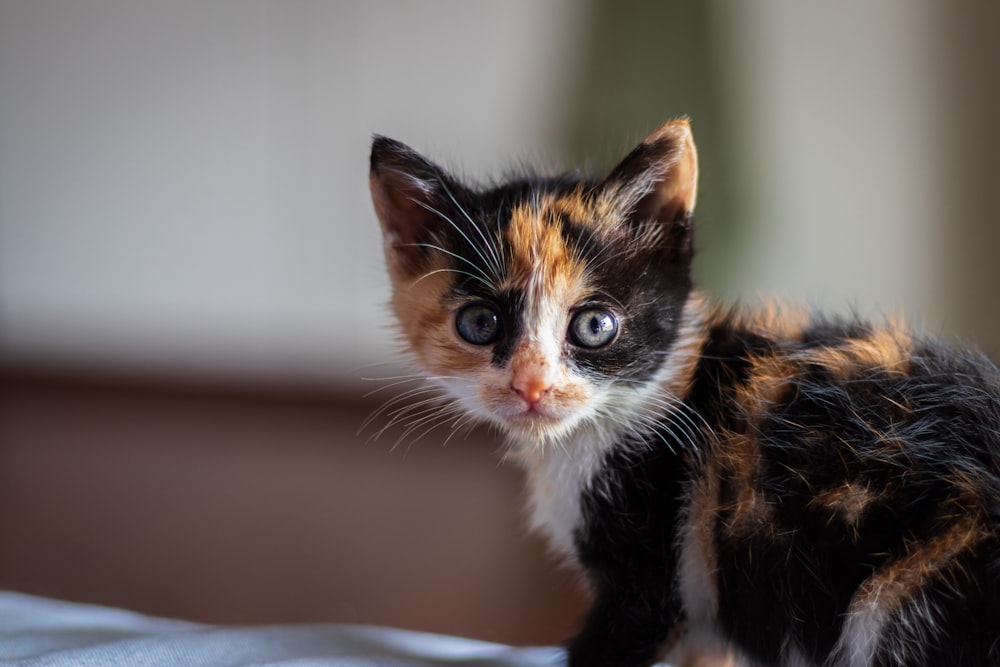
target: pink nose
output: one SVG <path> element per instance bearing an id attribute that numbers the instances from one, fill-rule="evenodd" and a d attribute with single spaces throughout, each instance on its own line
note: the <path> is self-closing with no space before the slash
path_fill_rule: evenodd
<path id="1" fill-rule="evenodd" d="M 547 392 L 551 389 L 551 385 L 542 378 L 538 377 L 515 377 L 511 384 L 511 388 L 528 403 L 532 405 L 538 403 Z"/>

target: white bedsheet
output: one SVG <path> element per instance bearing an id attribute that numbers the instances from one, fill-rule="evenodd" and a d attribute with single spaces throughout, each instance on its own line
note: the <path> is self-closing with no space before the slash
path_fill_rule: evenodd
<path id="1" fill-rule="evenodd" d="M 325 666 L 435 666 L 546 667 L 565 664 L 564 651 L 555 647 L 517 648 L 487 642 L 394 629 L 331 624 L 237 627 L 209 626 L 179 621 L 154 618 L 118 609 L 59 601 L 10 592 L 0 592 L 0 665 L 60 667 L 95 667 L 109 665 L 152 667 L 204 667 Z"/>

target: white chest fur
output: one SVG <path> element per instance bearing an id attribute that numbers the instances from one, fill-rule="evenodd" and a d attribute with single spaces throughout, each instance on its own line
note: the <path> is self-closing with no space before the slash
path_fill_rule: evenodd
<path id="1" fill-rule="evenodd" d="M 532 528 L 546 536 L 555 551 L 572 562 L 576 562 L 574 535 L 583 522 L 582 499 L 583 492 L 591 487 L 596 474 L 600 469 L 606 452 L 612 445 L 612 439 L 598 432 L 586 432 L 557 445 L 522 444 L 518 449 L 520 462 L 526 468 Z"/>

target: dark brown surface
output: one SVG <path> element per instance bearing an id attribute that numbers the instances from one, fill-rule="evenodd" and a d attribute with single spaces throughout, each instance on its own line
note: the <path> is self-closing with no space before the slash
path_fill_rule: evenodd
<path id="1" fill-rule="evenodd" d="M 395 435 L 369 442 L 355 431 L 374 405 L 319 392 L 278 391 L 265 388 L 52 376 L 6 370 L 0 391 L 0 587 L 61 598 L 121 606 L 149 613 L 217 623 L 352 622 L 399 626 L 522 644 L 559 642 L 570 635 L 583 599 L 569 575 L 556 569 L 537 539 L 525 535 L 519 474 L 512 466 L 500 466 L 494 441 L 482 431 L 442 446 L 443 435 L 432 434 L 410 447 L 392 448 Z"/>

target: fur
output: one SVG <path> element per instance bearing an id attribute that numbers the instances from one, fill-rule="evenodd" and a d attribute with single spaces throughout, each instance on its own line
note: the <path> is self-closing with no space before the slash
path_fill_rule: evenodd
<path id="1" fill-rule="evenodd" d="M 729 647 L 740 664 L 785 666 L 1000 665 L 1000 373 L 981 355 L 914 334 L 899 325 L 822 318 L 778 307 L 738 310 L 718 307 L 691 284 L 692 217 L 697 191 L 697 153 L 686 120 L 661 125 L 603 179 L 525 177 L 484 190 L 468 187 L 406 146 L 378 136 L 372 147 L 371 188 L 393 284 L 392 304 L 407 346 L 463 412 L 500 427 L 509 437 L 511 457 L 525 469 L 533 527 L 548 536 L 554 549 L 582 571 L 595 593 L 593 608 L 569 649 L 570 665 L 647 665 L 671 648 L 714 642 Z M 471 304 L 486 308 L 501 326 L 489 345 L 466 342 L 456 327 L 457 313 Z M 617 326 L 590 348 L 568 332 L 579 312 L 597 313 Z"/>

